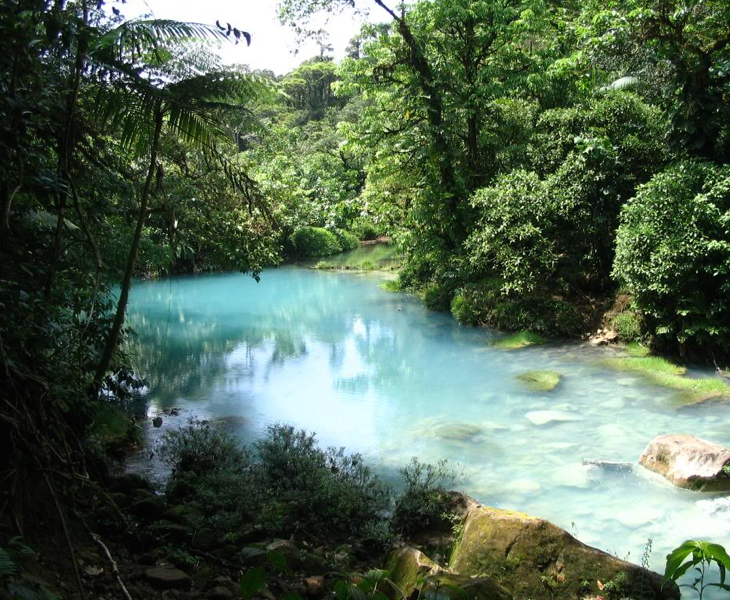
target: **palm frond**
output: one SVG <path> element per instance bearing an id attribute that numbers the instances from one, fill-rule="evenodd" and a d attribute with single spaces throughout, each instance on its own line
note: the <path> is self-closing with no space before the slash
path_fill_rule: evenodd
<path id="1" fill-rule="evenodd" d="M 120 85 L 114 86 L 102 86 L 97 93 L 95 111 L 97 117 L 110 131 L 119 135 L 119 141 L 122 147 L 133 150 L 137 155 L 145 155 L 148 151 L 152 140 L 154 121 L 155 106 L 159 99 L 159 95 L 154 88 L 150 88 L 145 94 L 143 90 L 133 90 Z"/>
<path id="2" fill-rule="evenodd" d="M 173 20 L 156 19 L 152 20 L 142 19 L 137 19 L 125 22 L 99 36 L 90 50 L 89 56 L 101 59 L 105 62 L 112 60 L 120 62 L 129 62 L 130 58 L 135 61 L 140 57 L 166 47 L 193 40 L 228 40 L 226 33 L 217 27 L 199 23 L 182 22 Z"/>
<path id="3" fill-rule="evenodd" d="M 198 112 L 176 104 L 169 107 L 167 124 L 168 128 L 176 133 L 182 140 L 198 149 L 208 149 L 214 147 L 217 141 L 226 140 L 230 137 L 225 132 L 206 112 Z"/>
<path id="4" fill-rule="evenodd" d="M 231 106 L 244 104 L 256 99 L 261 100 L 271 98 L 278 93 L 279 86 L 274 81 L 256 74 L 239 72 L 223 71 L 215 71 L 195 76 L 170 84 L 167 88 L 178 100 L 195 100 L 203 102 L 227 104 Z"/>

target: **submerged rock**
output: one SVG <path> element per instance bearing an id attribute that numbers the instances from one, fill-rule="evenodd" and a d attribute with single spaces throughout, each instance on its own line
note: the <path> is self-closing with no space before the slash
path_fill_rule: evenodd
<path id="1" fill-rule="evenodd" d="M 567 412 L 556 410 L 541 410 L 528 412 L 525 416 L 533 425 L 540 426 L 563 422 L 577 421 L 581 419 L 576 415 Z"/>
<path id="2" fill-rule="evenodd" d="M 552 371 L 543 371 L 537 370 L 535 371 L 529 371 L 516 376 L 516 379 L 525 385 L 529 389 L 533 391 L 551 391 L 555 389 L 561 381 L 562 374 Z"/>
<path id="3" fill-rule="evenodd" d="M 626 462 L 620 462 L 607 460 L 593 459 L 584 459 L 581 464 L 588 466 L 594 466 L 606 472 L 615 473 L 627 474 L 632 472 L 634 468 L 634 464 Z"/>
<path id="4" fill-rule="evenodd" d="M 512 598 L 540 600 L 579 598 L 599 592 L 598 582 L 621 581 L 628 596 L 633 589 L 650 589 L 657 599 L 679 599 L 679 590 L 673 582 L 662 587 L 662 576 L 581 543 L 564 530 L 545 520 L 516 512 L 483 507 L 471 509 L 465 518 L 461 538 L 455 543 L 450 562 L 450 570 L 463 576 L 493 579 L 509 591 Z"/>
<path id="5" fill-rule="evenodd" d="M 478 441 L 485 435 L 485 430 L 480 426 L 470 423 L 443 423 L 431 419 L 427 419 L 419 424 L 414 430 L 414 434 L 419 437 L 428 437 L 450 441 Z"/>
<path id="6" fill-rule="evenodd" d="M 730 491 L 730 449 L 708 441 L 686 434 L 659 436 L 650 442 L 639 459 L 642 466 L 663 476 L 676 486 L 697 491 L 715 492 L 722 491 Z"/>

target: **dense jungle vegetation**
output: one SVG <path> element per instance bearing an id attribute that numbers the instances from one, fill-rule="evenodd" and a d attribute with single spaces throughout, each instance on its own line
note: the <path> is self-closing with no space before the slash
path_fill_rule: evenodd
<path id="1" fill-rule="evenodd" d="M 211 25 L 148 19 L 125 20 L 122 3 L 84 0 L 3 0 L 0 29 L 0 476 L 3 482 L 0 512 L 22 522 L 22 504 L 39 484 L 51 494 L 93 486 L 104 469 L 88 437 L 105 398 L 122 398 L 141 383 L 125 357 L 125 312 L 133 277 L 232 269 L 253 274 L 290 259 L 331 254 L 388 235 L 402 254 L 399 288 L 422 293 L 429 309 L 450 311 L 460 323 L 568 337 L 580 335 L 602 323 L 616 329 L 623 340 L 643 340 L 659 351 L 725 364 L 730 344 L 730 5 L 722 0 L 541 1 L 537 0 L 420 0 L 406 5 L 362 4 L 387 23 L 365 26 L 339 64 L 323 52 L 284 76 L 221 64 L 214 45 L 250 42 L 245 23 Z M 280 18 L 307 36 L 309 18 L 318 11 L 346 9 L 347 0 L 284 0 Z"/>

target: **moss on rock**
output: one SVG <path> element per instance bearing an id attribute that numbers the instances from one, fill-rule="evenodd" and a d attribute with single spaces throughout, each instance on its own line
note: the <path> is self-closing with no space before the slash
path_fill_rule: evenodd
<path id="1" fill-rule="evenodd" d="M 510 590 L 514 598 L 532 598 L 536 600 L 556 598 L 581 598 L 590 592 L 598 593 L 596 581 L 610 581 L 624 572 L 631 583 L 649 584 L 657 599 L 679 598 L 678 588 L 674 585 L 661 586 L 661 576 L 581 543 L 564 530 L 542 519 L 520 513 L 478 506 L 470 511 L 465 518 L 462 537 L 454 544 L 450 564 L 451 570 L 465 576 L 482 578 L 491 577 Z M 590 582 L 587 590 L 585 582 Z"/>
<path id="2" fill-rule="evenodd" d="M 443 569 L 419 550 L 407 546 L 394 550 L 388 557 L 385 568 L 389 573 L 390 580 L 402 591 L 405 598 L 408 598 L 420 589 L 420 582 L 424 577 L 441 572 Z"/>
<path id="3" fill-rule="evenodd" d="M 561 380 L 562 376 L 561 374 L 553 371 L 543 371 L 538 370 L 534 371 L 529 371 L 516 376 L 517 380 L 524 384 L 530 389 L 534 391 L 551 391 L 557 387 Z"/>

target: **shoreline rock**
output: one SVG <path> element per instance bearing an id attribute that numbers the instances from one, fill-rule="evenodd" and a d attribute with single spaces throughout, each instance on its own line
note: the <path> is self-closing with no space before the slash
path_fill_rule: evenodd
<path id="1" fill-rule="evenodd" d="M 407 599 L 434 587 L 440 592 L 452 586 L 468 590 L 469 596 L 476 600 L 531 600 L 576 599 L 600 596 L 603 588 L 610 583 L 612 588 L 628 597 L 636 590 L 649 591 L 657 600 L 679 600 L 679 587 L 672 582 L 662 586 L 662 576 L 580 542 L 566 531 L 543 519 L 517 512 L 482 506 L 465 496 L 465 508 L 460 535 L 451 537 L 449 562 L 442 565 L 429 558 L 420 548 L 408 546 L 396 549 L 389 556 L 386 567 L 393 582 L 402 589 Z"/>
<path id="2" fill-rule="evenodd" d="M 730 449 L 706 440 L 687 434 L 670 434 L 657 437 L 649 443 L 639 459 L 639 463 L 644 467 L 666 478 L 669 482 L 678 487 L 703 492 L 730 492 Z"/>

